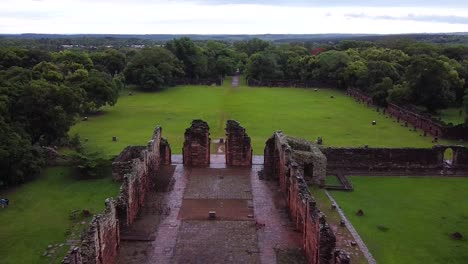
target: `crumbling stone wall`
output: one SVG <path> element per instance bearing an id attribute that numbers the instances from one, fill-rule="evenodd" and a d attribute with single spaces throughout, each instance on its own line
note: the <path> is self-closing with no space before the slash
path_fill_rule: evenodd
<path id="1" fill-rule="evenodd" d="M 323 87 L 328 88 L 337 88 L 338 84 L 336 81 L 316 81 L 314 80 L 310 81 L 288 80 L 259 80 L 249 79 L 248 82 L 248 86 L 255 87 L 286 87 L 309 88 Z"/>
<path id="2" fill-rule="evenodd" d="M 323 166 L 322 170 L 325 174 L 326 159 L 316 146 L 309 142 L 284 136 L 282 132 L 277 132 L 267 141 L 265 149 L 264 174 L 265 178 L 270 179 L 278 180 L 280 187 L 286 198 L 289 212 L 297 230 L 303 233 L 303 243 L 305 252 L 309 263 L 314 264 L 345 263 L 347 262 L 334 262 L 339 259 L 335 254 L 336 238 L 326 221 L 325 217 L 318 209 L 316 203 L 309 190 L 308 185 L 304 177 L 304 170 L 300 164 L 305 163 L 301 158 L 305 152 L 315 152 L 317 155 L 316 160 L 321 162 L 316 163 L 318 167 Z"/>
<path id="3" fill-rule="evenodd" d="M 425 134 L 428 134 L 439 138 L 456 139 L 461 139 L 468 140 L 468 127 L 462 125 L 450 126 L 440 121 L 416 112 L 416 111 L 389 103 L 385 110 L 386 113 L 395 118 L 400 122 L 406 123 L 414 128 L 423 130 Z M 356 101 L 364 103 L 368 106 L 374 106 L 373 101 L 371 97 L 360 90 L 351 88 L 348 88 L 347 93 L 350 96 L 356 99 Z"/>
<path id="4" fill-rule="evenodd" d="M 453 163 L 452 165 L 456 168 L 464 169 L 468 170 L 468 149 L 467 147 L 455 146 L 456 147 L 451 147 L 453 150 L 454 151 L 453 156 Z"/>
<path id="5" fill-rule="evenodd" d="M 112 164 L 112 175 L 115 181 L 122 181 L 125 174 L 131 173 L 133 166 L 133 160 L 141 157 L 142 151 L 147 147 L 141 146 L 128 146 L 116 157 Z"/>
<path id="6" fill-rule="evenodd" d="M 214 78 L 212 79 L 179 79 L 175 80 L 175 84 L 178 85 L 206 85 L 210 86 L 214 84 L 218 86 L 219 86 L 223 84 L 223 79 L 218 78 Z"/>
<path id="7" fill-rule="evenodd" d="M 210 162 L 210 139 L 209 126 L 205 121 L 201 120 L 193 120 L 190 128 L 187 128 L 185 132 L 185 139 L 183 147 L 183 161 L 184 165 L 188 166 L 203 167 L 209 166 Z"/>
<path id="8" fill-rule="evenodd" d="M 322 151 L 327 158 L 327 170 L 330 174 L 339 171 L 344 171 L 349 174 L 354 173 L 378 174 L 385 173 L 389 175 L 404 173 L 421 176 L 429 174 L 435 175 L 442 174 L 455 174 L 462 175 L 468 172 L 468 160 L 467 158 L 468 148 L 461 146 L 435 146 L 431 148 L 330 148 L 323 148 Z M 453 150 L 453 162 L 449 167 L 445 166 L 444 159 L 444 152 L 450 148 Z"/>
<path id="9" fill-rule="evenodd" d="M 123 180 L 120 188 L 120 192 L 117 199 L 107 199 L 105 212 L 94 216 L 90 225 L 82 237 L 81 246 L 70 250 L 62 263 L 79 264 L 108 264 L 115 263 L 120 242 L 120 230 L 134 222 L 142 206 L 147 193 L 153 189 L 160 167 L 162 163 L 168 162 L 167 157 L 162 157 L 161 153 L 165 154 L 170 153 L 170 147 L 168 143 L 161 139 L 162 129 L 158 126 L 155 130 L 151 139 L 146 147 L 128 147 L 124 149 L 113 164 L 113 172 L 114 178 Z M 161 149 L 164 144 L 165 150 Z"/>
<path id="10" fill-rule="evenodd" d="M 400 169 L 405 170 L 421 170 L 428 169 L 439 170 L 443 168 L 443 151 L 435 147 L 426 149 L 420 148 L 323 148 L 322 152 L 326 155 L 328 163 L 327 162 L 328 169 L 358 170 L 379 171 L 388 171 Z"/>
<path id="11" fill-rule="evenodd" d="M 234 166 L 251 167 L 252 165 L 253 150 L 251 144 L 251 139 L 247 134 L 244 128 L 236 121 L 232 120 L 228 120 L 226 126 L 226 137 L 225 150 L 226 164 L 229 166 Z"/>

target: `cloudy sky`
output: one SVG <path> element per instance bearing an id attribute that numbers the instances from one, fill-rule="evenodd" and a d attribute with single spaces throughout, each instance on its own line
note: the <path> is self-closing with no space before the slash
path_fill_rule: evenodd
<path id="1" fill-rule="evenodd" d="M 129 0 L 0 0 L 0 33 L 63 33 L 67 34 L 84 33 L 143 34 L 259 34 L 272 33 L 295 34 L 334 33 L 409 33 L 432 32 L 468 32 L 468 0 L 419 0 L 415 1 L 393 0 L 374 1 L 370 0 L 324 0 L 320 1 L 310 0 L 252 0 Z"/>

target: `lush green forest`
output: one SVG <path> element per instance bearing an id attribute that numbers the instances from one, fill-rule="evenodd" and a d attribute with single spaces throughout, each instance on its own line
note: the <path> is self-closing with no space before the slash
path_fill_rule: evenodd
<path id="1" fill-rule="evenodd" d="M 377 103 L 384 105 L 389 102 L 414 105 L 434 114 L 445 108 L 464 109 L 465 117 L 468 110 L 468 64 L 468 47 L 461 45 L 445 45 L 426 43 L 403 39 L 393 39 L 375 42 L 343 40 L 336 44 L 313 44 L 304 42 L 280 44 L 258 39 L 243 41 L 195 41 L 185 37 L 158 44 L 135 47 L 129 46 L 130 41 L 111 49 L 102 38 L 91 48 L 75 47 L 59 51 L 58 39 L 2 39 L 0 47 L 0 140 L 0 187 L 21 183 L 39 173 L 44 164 L 43 146 L 76 146 L 77 139 L 68 139 L 68 130 L 79 119 L 97 112 L 105 105 L 115 105 L 122 89 L 136 89 L 146 91 L 156 91 L 173 87 L 180 79 L 222 79 L 239 71 L 251 80 L 290 80 L 328 82 L 335 82 L 338 88 L 356 87 L 370 94 Z M 82 153 L 76 160 L 89 163 L 89 157 Z"/>

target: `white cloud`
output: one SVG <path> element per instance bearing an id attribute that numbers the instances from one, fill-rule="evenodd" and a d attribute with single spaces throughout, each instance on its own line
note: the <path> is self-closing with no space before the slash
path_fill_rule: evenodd
<path id="1" fill-rule="evenodd" d="M 468 24 L 462 19 L 446 21 L 442 18 L 454 18 L 467 17 L 468 8 L 429 8 L 367 7 L 308 7 L 248 4 L 211 5 L 185 1 L 153 0 L 126 1 L 122 0 L 79 1 L 65 0 L 0 0 L 0 33 L 105 33 L 128 34 L 251 34 L 272 33 L 309 34 L 318 33 L 404 33 L 427 32 L 468 32 Z M 407 19 L 412 16 L 417 19 Z M 433 17 L 439 19 L 426 19 Z"/>

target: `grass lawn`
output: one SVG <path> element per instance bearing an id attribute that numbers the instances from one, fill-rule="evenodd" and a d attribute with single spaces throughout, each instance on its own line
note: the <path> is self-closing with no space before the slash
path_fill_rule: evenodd
<path id="1" fill-rule="evenodd" d="M 66 232 L 73 224 L 69 217 L 72 210 L 88 210 L 92 213 L 101 212 L 104 208 L 104 200 L 109 197 L 117 196 L 119 184 L 112 182 L 111 177 L 94 180 L 76 180 L 72 178 L 70 170 L 64 167 L 54 167 L 46 169 L 41 177 L 36 180 L 6 192 L 2 192 L 0 196 L 10 198 L 10 206 L 5 209 L 0 209 L 0 263 L 4 264 L 33 263 L 50 263 L 52 259 L 41 256 L 50 244 L 65 243 L 68 236 Z M 62 250 L 64 254 L 70 247 L 64 246 Z M 58 257 L 57 263 L 62 260 Z"/>
<path id="2" fill-rule="evenodd" d="M 323 137 L 325 145 L 336 146 L 373 146 L 402 147 L 408 146 L 417 147 L 428 147 L 432 146 L 430 137 L 421 137 L 419 132 L 411 132 L 390 118 L 385 117 L 365 106 L 357 103 L 340 91 L 328 89 L 319 89 L 318 93 L 311 89 L 287 88 L 251 88 L 244 86 L 233 89 L 228 80 L 223 87 L 195 86 L 181 86 L 168 89 L 162 92 L 149 93 L 135 92 L 129 97 L 125 92 L 115 107 L 106 107 L 102 115 L 90 117 L 89 121 L 77 123 L 69 134 L 79 133 L 82 138 L 88 138 L 88 145 L 99 149 L 110 155 L 116 155 L 127 145 L 145 145 L 157 123 L 163 127 L 163 135 L 168 138 L 174 154 L 181 153 L 185 130 L 193 119 L 201 118 L 209 123 L 212 138 L 223 137 L 226 119 L 236 119 L 247 129 L 247 133 L 251 136 L 255 154 L 262 154 L 265 142 L 275 130 L 281 130 L 290 135 L 315 141 L 319 135 Z M 112 136 L 118 136 L 118 142 L 112 142 Z M 370 125 L 373 120 L 377 120 L 377 126 Z"/>
<path id="3" fill-rule="evenodd" d="M 355 188 L 355 192 L 331 192 L 339 205 L 344 211 L 365 242 L 378 263 L 393 264 L 414 264 L 418 263 L 431 264 L 467 263 L 468 255 L 468 178 L 437 178 L 381 177 L 357 177 L 349 177 Z M 453 240 L 450 235 L 455 232 L 460 232 L 465 237 L 460 241 Z M 365 215 L 360 217 L 355 214 L 360 209 L 364 210 Z"/>
<path id="4" fill-rule="evenodd" d="M 461 108 L 450 108 L 442 110 L 441 110 L 438 116 L 446 123 L 452 123 L 453 125 L 462 124 L 464 121 L 464 117 L 463 112 L 461 116 L 460 114 Z"/>

